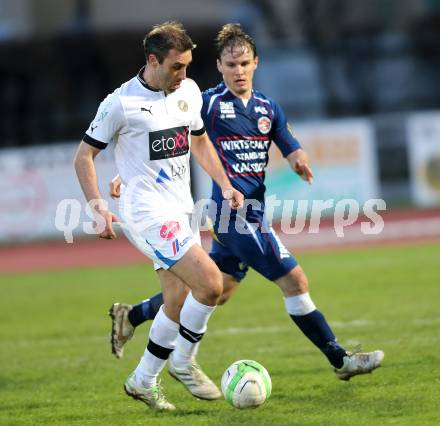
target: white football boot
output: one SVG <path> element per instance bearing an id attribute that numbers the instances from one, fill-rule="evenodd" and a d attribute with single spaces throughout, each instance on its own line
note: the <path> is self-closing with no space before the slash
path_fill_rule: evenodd
<path id="1" fill-rule="evenodd" d="M 354 353 L 347 352 L 347 356 L 343 357 L 343 366 L 338 369 L 334 369 L 337 377 L 341 380 L 347 381 L 354 376 L 363 374 L 370 373 L 375 369 L 379 367 L 381 363 L 384 358 L 384 352 L 380 350 L 375 351 L 366 353 L 358 352 L 352 352 Z"/>
<path id="2" fill-rule="evenodd" d="M 135 329 L 130 322 L 128 318 L 128 314 L 132 308 L 132 305 L 118 303 L 114 303 L 109 310 L 109 315 L 112 319 L 111 342 L 111 346 L 112 352 L 118 359 L 123 357 L 123 347 L 127 341 L 131 339 L 133 335 Z"/>
<path id="3" fill-rule="evenodd" d="M 152 409 L 159 411 L 175 410 L 175 406 L 168 401 L 163 393 L 162 389 L 159 383 L 153 387 L 147 388 L 140 386 L 137 382 L 135 377 L 135 373 L 132 373 L 125 382 L 124 387 L 126 394 L 136 400 L 139 400 L 143 402 Z"/>
<path id="4" fill-rule="evenodd" d="M 189 365 L 184 368 L 179 368 L 174 365 L 171 355 L 168 362 L 168 370 L 170 375 L 184 385 L 192 395 L 198 398 L 206 400 L 215 400 L 221 398 L 222 394 L 218 388 L 210 378 L 203 372 L 194 359 Z"/>

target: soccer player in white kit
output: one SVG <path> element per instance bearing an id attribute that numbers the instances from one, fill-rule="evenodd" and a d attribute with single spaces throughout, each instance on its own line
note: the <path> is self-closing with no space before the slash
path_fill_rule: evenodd
<path id="1" fill-rule="evenodd" d="M 207 135 L 200 114 L 202 99 L 200 91 L 195 82 L 186 78 L 186 70 L 192 58 L 193 43 L 180 23 L 168 22 L 153 27 L 143 40 L 147 64 L 137 75 L 117 89 L 102 102 L 79 147 L 75 159 L 75 168 L 83 191 L 88 201 L 95 200 L 94 210 L 99 221 L 106 223 L 99 237 L 109 239 L 116 238 L 112 224 L 119 219 L 107 209 L 99 191 L 94 163 L 95 156 L 111 142 L 115 143 L 115 157 L 118 171 L 125 188 L 121 195 L 120 212 L 124 233 L 135 246 L 154 261 L 162 287 L 164 302 L 151 326 L 148 345 L 139 364 L 124 385 L 127 394 L 146 403 L 149 407 L 159 410 L 171 410 L 175 408 L 165 397 L 156 379 L 169 358 L 169 373 L 187 386 L 192 394 L 205 399 L 217 399 L 221 395 L 218 389 L 194 361 L 194 353 L 207 328 L 207 323 L 223 290 L 221 273 L 215 264 L 201 247 L 198 231 L 191 228 L 190 219 L 194 207 L 190 189 L 189 156 L 190 150 L 201 165 L 222 189 L 224 197 L 234 209 L 243 205 L 243 195 L 233 188 Z"/>

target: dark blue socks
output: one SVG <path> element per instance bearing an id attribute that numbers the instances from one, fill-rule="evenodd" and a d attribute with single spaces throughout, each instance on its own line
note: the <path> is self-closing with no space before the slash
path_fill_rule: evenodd
<path id="1" fill-rule="evenodd" d="M 299 316 L 294 315 L 290 315 L 292 319 L 301 330 L 324 354 L 332 365 L 337 368 L 341 368 L 343 364 L 343 358 L 346 354 L 346 351 L 338 344 L 334 335 L 321 311 L 315 310 L 308 314 Z"/>
<path id="2" fill-rule="evenodd" d="M 154 296 L 136 305 L 134 305 L 128 315 L 128 319 L 133 326 L 136 327 L 146 321 L 154 319 L 160 307 L 163 303 L 163 298 L 162 293 L 159 293 Z"/>
<path id="3" fill-rule="evenodd" d="M 314 310 L 308 314 L 299 316 L 295 315 L 290 315 L 294 322 L 311 342 L 320 349 L 332 365 L 336 368 L 341 368 L 343 364 L 343 357 L 346 356 L 346 351 L 338 344 L 334 335 L 323 314 L 319 310 Z M 132 325 L 136 327 L 146 321 L 154 319 L 160 307 L 163 303 L 163 297 L 161 292 L 154 296 L 134 306 L 128 315 L 129 320 Z"/>

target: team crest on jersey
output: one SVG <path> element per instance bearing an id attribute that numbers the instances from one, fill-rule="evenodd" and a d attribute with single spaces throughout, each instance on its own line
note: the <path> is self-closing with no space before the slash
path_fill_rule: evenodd
<path id="1" fill-rule="evenodd" d="M 266 134 L 270 132 L 272 123 L 269 117 L 265 116 L 263 116 L 258 119 L 258 127 L 259 131 L 263 134 Z"/>
<path id="2" fill-rule="evenodd" d="M 236 118 L 236 115 L 233 102 L 228 102 L 220 101 L 220 117 L 221 119 L 228 118 Z"/>
<path id="3" fill-rule="evenodd" d="M 187 112 L 188 110 L 188 105 L 186 101 L 184 100 L 179 100 L 178 103 L 178 108 L 183 112 Z"/>

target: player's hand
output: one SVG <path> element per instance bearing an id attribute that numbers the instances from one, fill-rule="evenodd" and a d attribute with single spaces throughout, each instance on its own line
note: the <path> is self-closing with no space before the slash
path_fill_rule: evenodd
<path id="1" fill-rule="evenodd" d="M 314 183 L 313 182 L 313 173 L 309 165 L 305 162 L 299 159 L 295 161 L 294 171 L 302 178 L 302 179 L 310 184 Z"/>
<path id="2" fill-rule="evenodd" d="M 116 175 L 112 180 L 109 185 L 109 190 L 110 196 L 114 199 L 121 197 L 120 196 L 120 190 L 122 181 L 119 175 Z"/>
<path id="3" fill-rule="evenodd" d="M 229 206 L 234 209 L 239 209 L 243 207 L 244 202 L 244 198 L 243 194 L 234 188 L 230 187 L 223 190 L 222 193 L 224 199 L 229 201 Z"/>
<path id="4" fill-rule="evenodd" d="M 104 228 L 99 234 L 99 238 L 108 239 L 116 239 L 117 237 L 115 232 L 114 232 L 112 224 L 115 222 L 120 222 L 117 216 L 108 210 L 96 210 L 96 215 L 98 215 L 96 222 L 97 224 L 97 229 L 98 233 L 104 226 Z"/>

